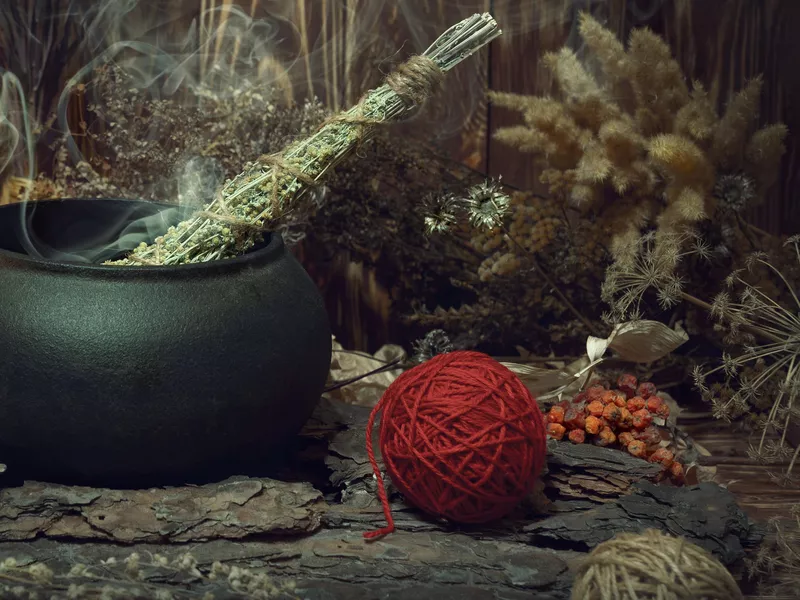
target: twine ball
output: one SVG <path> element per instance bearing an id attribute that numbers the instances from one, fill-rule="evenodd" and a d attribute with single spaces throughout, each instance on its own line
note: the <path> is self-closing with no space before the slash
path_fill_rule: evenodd
<path id="1" fill-rule="evenodd" d="M 622 534 L 597 546 L 581 565 L 576 577 L 571 596 L 572 600 L 734 600 L 743 598 L 741 591 L 730 573 L 720 562 L 704 549 L 684 539 L 667 535 L 657 530 L 648 530 L 641 534 Z"/>
<path id="2" fill-rule="evenodd" d="M 364 535 L 372 537 L 393 531 L 393 522 L 372 450 L 371 432 L 375 414 L 382 411 L 379 433 L 380 449 L 387 474 L 408 502 L 431 515 L 459 523 L 482 523 L 504 517 L 529 493 L 544 464 L 546 455 L 546 430 L 543 417 L 534 398 L 516 375 L 488 355 L 471 351 L 456 351 L 437 356 L 405 372 L 390 385 L 373 412 L 368 427 L 367 444 L 373 468 L 379 481 L 379 491 L 389 527 Z"/>

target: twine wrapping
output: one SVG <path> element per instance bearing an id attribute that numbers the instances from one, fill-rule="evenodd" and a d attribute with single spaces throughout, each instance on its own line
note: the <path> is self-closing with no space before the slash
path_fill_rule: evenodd
<path id="1" fill-rule="evenodd" d="M 380 448 L 386 470 L 392 482 L 410 503 L 434 516 L 460 523 L 484 523 L 506 516 L 529 493 L 545 462 L 546 450 L 544 419 L 535 400 L 515 374 L 484 353 L 469 351 L 456 351 L 437 356 L 405 372 L 388 388 L 370 416 L 367 426 L 367 453 L 378 483 L 378 492 L 387 522 L 387 527 L 363 534 L 365 538 L 372 539 L 393 532 L 394 524 L 386 492 L 373 450 L 372 430 L 378 412 L 383 411 L 380 426 Z"/>
<path id="2" fill-rule="evenodd" d="M 744 597 L 729 571 L 707 551 L 681 538 L 670 536 L 652 529 L 640 534 L 622 534 L 597 546 L 581 565 L 577 573 L 571 596 L 572 600 L 738 600 Z"/>
<path id="3" fill-rule="evenodd" d="M 417 109 L 424 105 L 427 101 L 441 86 L 444 79 L 444 73 L 434 61 L 427 57 L 416 55 L 397 67 L 386 79 L 385 83 L 412 109 Z"/>

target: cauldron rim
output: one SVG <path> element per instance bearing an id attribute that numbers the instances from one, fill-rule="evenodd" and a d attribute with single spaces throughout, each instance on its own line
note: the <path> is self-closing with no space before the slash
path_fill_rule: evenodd
<path id="1" fill-rule="evenodd" d="M 283 237 L 272 232 L 264 232 L 264 236 L 269 236 L 269 241 L 262 247 L 232 258 L 217 259 L 212 261 L 174 265 L 131 265 L 121 266 L 96 263 L 84 263 L 38 257 L 4 248 L 0 240 L 0 256 L 21 263 L 40 268 L 62 271 L 78 271 L 115 274 L 127 272 L 132 275 L 153 274 L 174 274 L 178 272 L 187 274 L 198 271 L 206 271 L 240 267 L 255 262 L 262 263 L 278 257 L 284 247 Z M 152 201 L 144 199 L 120 198 L 81 198 L 65 197 L 32 201 L 25 205 L 21 203 L 12 203 L 0 206 L 0 214 L 7 211 L 25 209 L 39 205 L 78 202 L 88 204 L 101 203 L 126 203 L 180 209 L 181 205 Z"/>

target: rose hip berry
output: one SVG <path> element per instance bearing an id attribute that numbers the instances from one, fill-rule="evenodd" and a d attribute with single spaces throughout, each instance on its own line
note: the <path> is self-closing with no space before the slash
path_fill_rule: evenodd
<path id="1" fill-rule="evenodd" d="M 632 426 L 638 430 L 643 430 L 652 424 L 653 417 L 651 413 L 645 409 L 641 409 L 632 413 Z"/>
<path id="2" fill-rule="evenodd" d="M 652 413 L 657 413 L 659 408 L 663 403 L 662 399 L 657 396 L 652 396 L 646 400 L 646 408 Z"/>
<path id="3" fill-rule="evenodd" d="M 593 416 L 598 417 L 602 416 L 605 408 L 605 406 L 599 399 L 594 401 L 590 402 L 586 409 L 589 414 Z"/>
<path id="4" fill-rule="evenodd" d="M 555 440 L 559 440 L 563 439 L 564 433 L 566 432 L 566 428 L 562 425 L 557 423 L 549 423 L 547 429 L 548 436 Z"/>
<path id="5" fill-rule="evenodd" d="M 564 420 L 564 425 L 569 429 L 573 430 L 578 429 L 582 430 L 585 428 L 586 416 L 585 410 L 572 407 L 565 413 Z"/>
<path id="6" fill-rule="evenodd" d="M 603 423 L 601 419 L 595 416 L 588 416 L 586 420 L 585 429 L 586 432 L 592 435 L 595 435 L 599 433 L 603 427 Z"/>
<path id="7" fill-rule="evenodd" d="M 636 395 L 640 396 L 645 399 L 646 399 L 657 394 L 657 389 L 655 385 L 651 382 L 641 382 L 638 387 Z"/>
<path id="8" fill-rule="evenodd" d="M 629 397 L 635 396 L 638 384 L 637 378 L 631 374 L 622 374 L 618 379 L 617 383 L 617 387 L 625 394 Z"/>
<path id="9" fill-rule="evenodd" d="M 552 406 L 548 414 L 548 421 L 552 423 L 556 423 L 563 424 L 565 415 L 565 410 L 560 406 Z"/>
<path id="10" fill-rule="evenodd" d="M 632 442 L 636 440 L 631 432 L 623 432 L 618 435 L 618 440 L 620 444 L 626 447 Z"/>
<path id="11" fill-rule="evenodd" d="M 663 465 L 665 468 L 669 468 L 672 464 L 674 460 L 674 454 L 666 448 L 658 448 L 648 459 L 649 462 L 659 463 Z"/>
<path id="12" fill-rule="evenodd" d="M 627 449 L 630 454 L 637 457 L 644 457 L 646 453 L 646 447 L 644 442 L 638 440 L 634 440 L 627 445 Z"/>
<path id="13" fill-rule="evenodd" d="M 570 441 L 577 444 L 584 443 L 586 434 L 584 430 L 580 429 L 575 429 L 570 431 L 568 437 Z"/>
<path id="14" fill-rule="evenodd" d="M 640 396 L 634 396 L 627 401 L 627 408 L 632 412 L 634 412 L 645 408 L 646 404 L 645 399 Z"/>

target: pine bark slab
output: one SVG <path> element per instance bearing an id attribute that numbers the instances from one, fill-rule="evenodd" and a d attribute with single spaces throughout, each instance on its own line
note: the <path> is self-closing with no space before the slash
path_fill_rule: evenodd
<path id="1" fill-rule="evenodd" d="M 290 534 L 299 535 L 312 532 L 319 528 L 325 503 L 320 492 L 308 484 L 283 482 L 265 479 L 233 478 L 216 484 L 193 487 L 141 490 L 110 490 L 26 482 L 23 486 L 0 490 L 0 540 L 26 540 L 41 536 L 82 540 L 98 540 L 124 543 L 185 542 L 224 538 L 237 539 L 259 534 L 285 535 Z"/>

